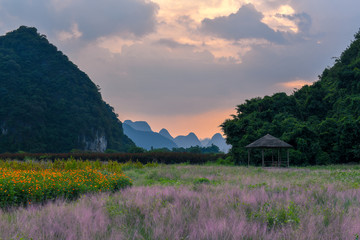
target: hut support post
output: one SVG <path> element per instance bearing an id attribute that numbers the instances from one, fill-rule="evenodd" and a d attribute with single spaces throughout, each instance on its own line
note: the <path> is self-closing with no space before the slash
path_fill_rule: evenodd
<path id="1" fill-rule="evenodd" d="M 287 167 L 289 167 L 289 149 L 287 149 Z"/>
<path id="2" fill-rule="evenodd" d="M 250 158 L 250 149 L 248 149 L 248 166 L 249 168 Z"/>
<path id="3" fill-rule="evenodd" d="M 262 148 L 262 167 L 264 167 L 264 150 Z"/>
<path id="4" fill-rule="evenodd" d="M 278 148 L 278 161 L 277 164 L 279 168 L 280 166 L 280 160 L 281 162 L 280 157 L 280 150 Z"/>
<path id="5" fill-rule="evenodd" d="M 281 167 L 282 156 L 282 152 L 280 148 L 279 152 L 280 150 L 279 161 L 279 167 Z"/>

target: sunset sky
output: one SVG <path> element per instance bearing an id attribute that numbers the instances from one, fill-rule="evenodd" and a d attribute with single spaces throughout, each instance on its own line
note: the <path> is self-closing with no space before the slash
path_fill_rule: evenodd
<path id="1" fill-rule="evenodd" d="M 0 35 L 24 25 L 35 27 L 65 54 L 99 86 L 104 100 L 114 107 L 121 121 L 128 119 L 147 121 L 155 132 L 165 127 L 174 137 L 194 132 L 201 138 L 210 137 L 221 130 L 218 125 L 235 113 L 235 107 L 250 98 L 272 94 L 281 91 L 292 93 L 294 89 L 316 81 L 324 68 L 333 64 L 336 57 L 349 45 L 360 26 L 360 0 L 175 0 L 35 0 L 0 0 Z"/>

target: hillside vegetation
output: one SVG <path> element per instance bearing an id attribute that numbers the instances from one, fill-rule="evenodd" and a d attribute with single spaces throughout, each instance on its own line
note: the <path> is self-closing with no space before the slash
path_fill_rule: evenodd
<path id="1" fill-rule="evenodd" d="M 294 146 L 291 155 L 292 162 L 299 165 L 357 162 L 360 157 L 360 30 L 355 36 L 354 40 L 335 62 L 331 68 L 326 68 L 315 83 L 310 86 L 306 85 L 289 96 L 284 93 L 277 93 L 271 96 L 260 97 L 251 99 L 242 104 L 237 106 L 237 113 L 223 123 L 222 127 L 227 137 L 227 142 L 233 146 L 231 152 L 240 162 L 246 161 L 245 146 L 268 133 L 274 136 L 278 137 Z"/>
<path id="2" fill-rule="evenodd" d="M 122 125 L 112 107 L 103 101 L 98 87 L 91 81 L 87 75 L 83 72 L 53 45 L 49 43 L 46 36 L 38 34 L 36 28 L 22 26 L 18 29 L 0 37 L 0 152 L 15 152 L 19 151 L 34 152 L 68 152 L 74 149 L 102 152 L 108 149 L 124 151 L 135 144 L 123 134 Z"/>

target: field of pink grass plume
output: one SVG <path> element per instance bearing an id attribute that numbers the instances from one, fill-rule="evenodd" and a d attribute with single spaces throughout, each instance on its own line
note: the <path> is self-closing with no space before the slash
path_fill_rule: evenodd
<path id="1" fill-rule="evenodd" d="M 217 166 L 161 165 L 155 168 L 139 169 L 130 169 L 124 173 L 134 180 L 134 186 L 115 193 L 104 193 L 84 196 L 73 202 L 58 201 L 26 208 L 18 208 L 8 211 L 2 211 L 0 219 L 0 239 L 179 239 L 208 239 L 311 239 L 359 239 L 360 229 L 360 190 L 359 186 L 360 172 L 359 167 L 349 166 L 340 166 L 309 168 L 271 169 Z"/>

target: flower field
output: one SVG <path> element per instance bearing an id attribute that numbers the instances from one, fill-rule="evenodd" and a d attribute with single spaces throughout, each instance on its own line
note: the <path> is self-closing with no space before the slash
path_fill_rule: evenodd
<path id="1" fill-rule="evenodd" d="M 9 209 L 0 209 L 0 239 L 44 240 L 49 239 L 99 240 L 106 239 L 151 239 L 228 240 L 247 239 L 280 240 L 284 239 L 309 240 L 341 239 L 359 240 L 360 228 L 360 165 L 347 165 L 292 168 L 267 168 L 209 165 L 156 165 L 149 167 L 134 163 L 129 163 L 125 166 L 121 165 L 123 172 L 133 180 L 132 187 L 122 189 L 114 193 L 102 191 L 95 194 L 83 194 L 74 201 L 64 201 L 62 198 L 42 204 L 32 204 Z M 32 162 L 39 172 L 46 171 L 53 162 Z M 85 164 L 66 162 L 58 170 L 62 172 L 76 172 L 83 169 L 64 170 L 66 163 L 68 168 L 71 164 Z M 100 168 L 107 168 L 106 163 L 94 163 Z M 10 163 L 22 169 L 21 163 Z M 92 169 L 95 173 L 106 171 Z"/>
<path id="2" fill-rule="evenodd" d="M 132 183 L 130 179 L 122 173 L 121 166 L 115 162 L 106 164 L 98 162 L 91 162 L 70 160 L 64 161 L 59 160 L 54 162 L 40 162 L 30 161 L 26 162 L 6 161 L 0 161 L 0 207 L 6 207 L 24 205 L 30 205 L 34 203 L 41 203 L 59 198 L 70 200 L 77 199 L 80 195 L 85 193 L 106 192 L 113 192 L 131 185 Z"/>

